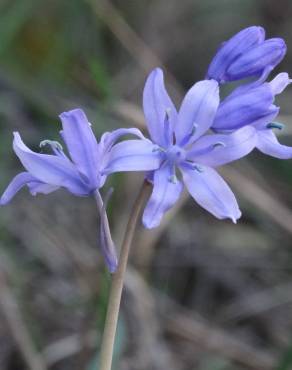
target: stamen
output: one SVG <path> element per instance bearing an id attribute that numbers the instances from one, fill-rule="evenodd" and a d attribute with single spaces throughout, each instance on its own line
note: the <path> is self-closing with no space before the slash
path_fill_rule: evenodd
<path id="1" fill-rule="evenodd" d="M 65 154 L 64 154 L 62 145 L 58 142 L 53 140 L 44 140 L 39 144 L 40 148 L 44 147 L 45 145 L 49 145 L 54 153 L 54 154 L 58 156 L 65 157 Z"/>
<path id="2" fill-rule="evenodd" d="M 193 123 L 193 127 L 191 132 L 191 136 L 194 135 L 198 127 L 198 124 L 197 123 Z"/>
<path id="3" fill-rule="evenodd" d="M 167 107 L 169 108 L 166 108 L 166 113 L 165 111 L 166 115 L 168 121 L 170 118 L 171 108 Z"/>
<path id="4" fill-rule="evenodd" d="M 165 152 L 167 151 L 163 148 L 158 146 L 155 146 L 152 150 L 152 152 Z"/>
<path id="5" fill-rule="evenodd" d="M 168 179 L 168 181 L 174 184 L 176 184 L 178 181 L 177 177 L 174 173 L 174 175 L 171 175 Z"/>
<path id="6" fill-rule="evenodd" d="M 55 149 L 59 151 L 63 151 L 63 149 L 62 145 L 58 142 L 53 140 L 47 140 L 49 139 L 41 141 L 39 145 L 40 147 L 41 148 L 47 145 L 49 145 L 53 150 Z"/>
<path id="7" fill-rule="evenodd" d="M 166 145 L 170 145 L 169 144 L 171 140 L 171 132 L 170 119 L 170 115 L 171 109 L 169 108 L 167 108 L 165 112 L 164 127 L 164 137 Z"/>
<path id="8" fill-rule="evenodd" d="M 200 173 L 204 172 L 203 168 L 201 166 L 197 165 L 193 165 L 193 169 Z"/>
<path id="9" fill-rule="evenodd" d="M 265 126 L 269 129 L 273 129 L 273 128 L 281 130 L 285 127 L 285 125 L 281 123 L 277 122 L 272 122 L 266 125 L 268 126 Z"/>
<path id="10" fill-rule="evenodd" d="M 188 144 L 192 137 L 195 133 L 198 127 L 198 124 L 194 123 L 193 122 L 193 126 L 191 132 L 185 136 L 185 137 L 182 141 L 180 145 L 182 146 L 186 146 Z"/>
<path id="11" fill-rule="evenodd" d="M 223 142 L 218 142 L 214 144 L 213 147 L 214 149 L 218 147 L 226 147 L 226 144 Z"/>

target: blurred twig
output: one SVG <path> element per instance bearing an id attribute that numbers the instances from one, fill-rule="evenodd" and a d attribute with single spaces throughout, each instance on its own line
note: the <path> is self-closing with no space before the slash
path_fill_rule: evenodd
<path id="1" fill-rule="evenodd" d="M 5 262 L 6 270 L 9 265 L 3 255 L 1 255 L 0 276 L 0 303 L 1 309 L 5 318 L 7 322 L 12 335 L 16 343 L 17 344 L 25 362 L 30 370 L 46 370 L 47 368 L 40 354 L 36 350 L 30 335 L 26 326 L 24 322 L 18 305 L 17 300 L 12 291 L 9 285 L 8 280 L 8 275 L 3 265 Z"/>
<path id="2" fill-rule="evenodd" d="M 43 356 L 45 359 L 48 366 L 52 366 L 59 362 L 80 352 L 84 350 L 84 338 L 86 346 L 91 348 L 95 348 L 96 344 L 96 332 L 97 331 L 93 330 L 86 333 L 85 337 L 77 334 L 75 334 L 65 337 L 54 342 L 47 346 L 43 351 Z"/>
<path id="3" fill-rule="evenodd" d="M 144 71 L 147 72 L 156 67 L 161 66 L 165 68 L 162 61 L 160 59 L 144 41 L 129 25 L 122 16 L 117 8 L 108 0 L 86 0 L 90 5 L 95 13 L 101 21 L 105 23 L 121 43 L 126 50 L 130 53 Z M 169 72 L 169 80 L 178 92 L 182 90 L 180 85 L 174 77 Z"/>
<path id="4" fill-rule="evenodd" d="M 129 267 L 127 271 L 125 283 L 125 295 L 124 306 L 128 309 L 124 311 L 128 317 L 130 336 L 134 338 L 132 342 L 130 338 L 131 351 L 135 355 L 130 357 L 133 365 L 129 367 L 132 369 L 145 369 L 158 370 L 165 368 L 172 370 L 178 368 L 170 351 L 165 342 L 161 340 L 162 334 L 162 329 L 159 324 L 159 320 L 157 313 L 155 301 L 151 290 L 140 274 L 134 269 Z"/>
<path id="5" fill-rule="evenodd" d="M 238 364 L 242 365 L 251 370 L 271 370 L 275 368 L 276 361 L 274 357 L 269 353 L 246 344 L 219 328 L 212 327 L 207 323 L 192 312 L 178 305 L 170 299 L 160 295 L 160 299 L 162 306 L 161 314 L 165 321 L 165 328 L 168 333 L 191 343 L 196 346 L 218 354 L 229 359 Z"/>
<path id="6" fill-rule="evenodd" d="M 292 288 L 292 284 L 290 280 L 288 283 L 284 283 L 271 288 L 268 288 L 264 290 L 260 290 L 249 295 L 245 295 L 232 303 L 223 309 L 220 315 L 222 318 L 221 322 L 225 322 L 231 320 L 238 320 L 252 316 L 261 314 L 261 313 L 272 310 L 286 304 L 291 304 L 292 300 L 291 292 Z"/>
<path id="7" fill-rule="evenodd" d="M 241 196 L 254 205 L 268 216 L 272 220 L 283 229 L 292 235 L 292 211 L 284 204 L 280 200 L 275 197 L 275 194 L 272 195 L 268 192 L 259 186 L 251 179 L 244 175 L 240 171 L 230 168 L 221 169 L 224 175 L 237 190 Z"/>

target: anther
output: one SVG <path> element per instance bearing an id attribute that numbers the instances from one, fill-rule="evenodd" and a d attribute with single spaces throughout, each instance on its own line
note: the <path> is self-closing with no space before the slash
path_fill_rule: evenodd
<path id="1" fill-rule="evenodd" d="M 214 144 L 213 147 L 213 148 L 222 147 L 226 147 L 226 144 L 223 142 L 218 142 Z"/>
<path id="2" fill-rule="evenodd" d="M 197 165 L 193 165 L 193 169 L 200 173 L 204 172 L 203 168 L 202 167 Z"/>
<path id="3" fill-rule="evenodd" d="M 51 147 L 51 148 L 61 151 L 63 151 L 63 147 L 62 146 L 59 142 L 52 140 L 44 140 L 42 141 L 41 141 L 39 145 L 40 147 L 41 148 L 47 145 L 50 145 Z"/>
<path id="4" fill-rule="evenodd" d="M 167 151 L 163 148 L 158 146 L 155 146 L 152 150 L 152 152 L 165 152 Z"/>
<path id="5" fill-rule="evenodd" d="M 171 110 L 172 109 L 168 107 L 168 109 L 167 107 L 165 111 L 166 117 L 166 119 L 169 120 L 170 118 Z"/>
<path id="6" fill-rule="evenodd" d="M 198 124 L 194 123 L 192 128 L 191 135 L 194 135 L 198 127 Z"/>
<path id="7" fill-rule="evenodd" d="M 176 184 L 178 180 L 176 176 L 177 175 L 171 175 L 168 179 L 168 181 L 174 184 Z"/>
<path id="8" fill-rule="evenodd" d="M 281 130 L 285 127 L 285 125 L 281 123 L 277 122 L 272 122 L 266 125 L 268 126 L 265 126 L 269 129 L 273 129 L 273 128 Z"/>

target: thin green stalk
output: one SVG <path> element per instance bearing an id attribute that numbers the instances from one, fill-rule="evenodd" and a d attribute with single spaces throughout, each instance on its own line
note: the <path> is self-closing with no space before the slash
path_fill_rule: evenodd
<path id="1" fill-rule="evenodd" d="M 100 356 L 100 370 L 111 370 L 114 345 L 118 319 L 121 299 L 126 269 L 128 260 L 129 252 L 141 210 L 147 198 L 149 197 L 151 188 L 150 184 L 145 180 L 137 197 L 131 212 L 125 233 L 123 242 L 121 248 L 118 267 L 116 272 L 112 275 L 112 279 L 109 298 L 104 330 L 102 340 Z"/>

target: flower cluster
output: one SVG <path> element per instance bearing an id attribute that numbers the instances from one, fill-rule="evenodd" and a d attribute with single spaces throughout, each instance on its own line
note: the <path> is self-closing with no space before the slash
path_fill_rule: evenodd
<path id="1" fill-rule="evenodd" d="M 292 148 L 280 144 L 272 129 L 280 129 L 283 125 L 274 121 L 280 110 L 274 103 L 275 96 L 281 93 L 291 81 L 287 73 L 280 73 L 269 82 L 267 80 L 272 70 L 280 63 L 286 52 L 286 45 L 282 39 L 276 38 L 265 40 L 265 31 L 260 27 L 250 27 L 243 30 L 222 45 L 211 62 L 205 79 L 193 85 L 186 94 L 178 111 L 165 89 L 162 69 L 158 68 L 152 71 L 146 81 L 143 96 L 143 108 L 150 139 L 146 138 L 138 129 L 120 129 L 103 134 L 98 144 L 83 110 L 77 109 L 60 114 L 63 128 L 61 135 L 68 149 L 70 159 L 63 151 L 62 147 L 58 142 L 47 140 L 41 142 L 40 146 L 49 145 L 53 154 L 34 153 L 22 141 L 18 133 L 14 134 L 13 148 L 26 170 L 15 177 L 2 195 L 0 204 L 5 206 L 23 186 L 27 185 L 32 195 L 39 193 L 47 194 L 61 187 L 65 188 L 75 195 L 84 196 L 95 195 L 101 216 L 101 242 L 106 261 L 111 272 L 115 271 L 117 264 L 116 252 L 110 236 L 106 214 L 99 190 L 104 184 L 108 175 L 116 172 L 129 171 L 146 171 L 146 178 L 153 186 L 152 194 L 143 213 L 143 223 L 146 228 L 152 228 L 159 225 L 164 214 L 176 203 L 185 187 L 198 204 L 219 219 L 229 218 L 235 223 L 241 215 L 235 196 L 229 187 L 216 170 L 220 166 L 244 157 L 256 148 L 267 155 L 283 159 L 292 158 Z M 234 89 L 229 96 L 220 101 L 220 87 L 224 84 L 243 79 L 242 84 Z M 131 133 L 135 138 L 116 142 L 122 137 Z"/>

